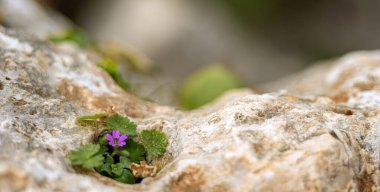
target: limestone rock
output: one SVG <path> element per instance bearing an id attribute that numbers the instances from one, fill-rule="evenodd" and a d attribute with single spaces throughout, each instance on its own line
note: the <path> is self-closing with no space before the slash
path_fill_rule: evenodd
<path id="1" fill-rule="evenodd" d="M 46 38 L 53 34 L 59 34 L 74 26 L 67 18 L 62 15 L 49 9 L 46 7 L 42 7 L 37 1 L 33 0 L 0 0 L 0 22 L 5 25 L 14 29 L 22 30 L 27 31 L 36 35 L 42 38 Z"/>
<path id="2" fill-rule="evenodd" d="M 380 52 L 366 52 L 349 55 L 321 71 L 319 92 L 313 92 L 313 84 L 302 84 L 303 78 L 299 77 L 299 87 L 309 87 L 297 90 L 289 85 L 282 85 L 290 91 L 280 91 L 267 94 L 253 94 L 246 90 L 235 92 L 208 106 L 192 112 L 182 112 L 172 108 L 144 102 L 120 89 L 105 72 L 95 66 L 94 62 L 85 53 L 70 45 L 53 45 L 26 34 L 0 28 L 0 191 L 147 191 L 375 191 L 379 191 L 380 135 L 380 124 L 377 106 L 380 99 L 377 73 L 380 69 Z M 138 130 L 155 128 L 163 131 L 169 139 L 169 144 L 166 154 L 159 161 L 167 166 L 154 177 L 144 179 L 141 184 L 133 185 L 122 184 L 104 177 L 92 171 L 84 172 L 77 172 L 72 169 L 66 158 L 67 152 L 89 141 L 94 130 L 75 125 L 75 118 L 81 115 L 104 111 L 112 106 L 116 112 L 130 116 L 138 125 Z M 339 94 L 343 94 L 346 99 L 337 99 Z"/>

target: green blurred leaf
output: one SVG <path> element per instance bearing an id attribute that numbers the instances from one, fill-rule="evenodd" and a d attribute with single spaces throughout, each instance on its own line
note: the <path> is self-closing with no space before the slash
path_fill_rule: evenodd
<path id="1" fill-rule="evenodd" d="M 210 65 L 193 74 L 187 79 L 185 83 L 182 87 L 180 94 L 180 103 L 181 107 L 191 110 L 199 107 L 208 103 L 212 101 L 225 92 L 229 90 L 241 87 L 241 83 L 237 77 L 220 65 Z"/>
<path id="2" fill-rule="evenodd" d="M 72 28 L 61 34 L 55 34 L 50 36 L 49 39 L 51 41 L 55 43 L 66 42 L 71 42 L 75 43 L 78 47 L 83 48 L 85 48 L 89 46 L 90 44 L 89 40 L 85 34 L 84 32 L 77 28 Z"/>
<path id="3" fill-rule="evenodd" d="M 129 84 L 126 82 L 124 80 L 120 72 L 119 72 L 117 64 L 112 60 L 108 58 L 103 58 L 97 65 L 106 71 L 114 80 L 119 86 L 125 90 L 129 90 L 130 88 Z"/>

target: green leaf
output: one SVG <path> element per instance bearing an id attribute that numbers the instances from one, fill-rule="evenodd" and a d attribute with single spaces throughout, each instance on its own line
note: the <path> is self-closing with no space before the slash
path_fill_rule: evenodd
<path id="1" fill-rule="evenodd" d="M 97 144 L 88 144 L 70 152 L 69 157 L 71 164 L 76 166 L 80 166 L 87 169 L 93 168 L 101 166 L 104 162 L 104 158 L 100 152 L 101 147 Z"/>
<path id="2" fill-rule="evenodd" d="M 111 170 L 111 166 L 114 162 L 113 157 L 107 153 L 106 156 L 105 163 L 99 167 L 96 168 L 96 169 L 99 173 L 108 175 L 110 176 L 112 171 Z"/>
<path id="3" fill-rule="evenodd" d="M 119 86 L 125 90 L 130 90 L 130 87 L 128 83 L 124 81 L 124 80 L 120 72 L 119 72 L 117 64 L 112 60 L 108 58 L 103 58 L 97 65 L 106 71 L 114 80 Z"/>
<path id="4" fill-rule="evenodd" d="M 115 164 L 113 164 L 114 162 L 114 160 L 112 156 L 108 154 L 106 154 L 106 160 L 104 164 L 96 169 L 99 172 L 104 175 L 111 177 L 111 178 L 120 177 L 122 176 L 124 169 L 129 168 L 129 166 L 131 163 L 131 161 L 125 157 L 120 157 L 119 159 L 119 163 Z"/>
<path id="5" fill-rule="evenodd" d="M 106 145 L 100 145 L 100 148 L 98 154 L 103 154 L 107 153 L 108 156 L 107 150 L 108 152 L 108 147 L 107 149 Z"/>
<path id="6" fill-rule="evenodd" d="M 111 174 L 111 165 L 113 164 L 109 164 L 108 163 L 104 164 L 96 168 L 96 171 L 102 174 L 102 175 L 111 176 L 112 172 Z"/>
<path id="7" fill-rule="evenodd" d="M 116 164 L 119 164 L 120 167 L 125 168 L 129 168 L 129 167 L 131 163 L 131 161 L 125 157 L 122 157 L 122 155 L 119 159 L 120 162 Z"/>
<path id="8" fill-rule="evenodd" d="M 232 89 L 237 88 L 241 86 L 240 80 L 229 71 L 220 65 L 210 65 L 191 75 L 185 82 L 181 89 L 179 97 L 181 107 L 188 109 L 194 109 L 206 104 L 212 101 L 225 92 Z"/>
<path id="9" fill-rule="evenodd" d="M 159 157 L 163 155 L 166 151 L 166 148 L 168 144 L 165 134 L 160 131 L 154 130 L 143 130 L 140 135 L 140 139 L 142 144 L 145 148 L 147 153 L 148 159 Z"/>
<path id="10" fill-rule="evenodd" d="M 123 183 L 129 184 L 133 184 L 135 183 L 135 179 L 133 175 L 130 170 L 126 169 L 124 169 L 121 175 L 121 176 L 113 178 L 116 180 Z"/>
<path id="11" fill-rule="evenodd" d="M 133 136 L 137 135 L 136 128 L 136 124 L 130 121 L 128 117 L 123 117 L 118 114 L 115 114 L 107 119 L 107 127 L 112 130 L 119 130 L 121 134 L 125 134 L 128 136 Z"/>
<path id="12" fill-rule="evenodd" d="M 108 164 L 113 164 L 114 162 L 114 160 L 112 156 L 108 154 L 106 154 L 106 158 L 105 163 Z"/>
<path id="13" fill-rule="evenodd" d="M 113 176 L 116 177 L 120 177 L 122 174 L 124 169 L 123 165 L 118 163 L 119 164 L 112 164 L 111 167 L 111 171 Z"/>
<path id="14" fill-rule="evenodd" d="M 128 139 L 125 146 L 124 145 L 123 149 L 128 151 L 129 153 L 129 157 L 130 161 L 135 162 L 133 163 L 138 163 L 146 158 L 144 157 L 146 152 L 144 146 L 130 139 Z"/>

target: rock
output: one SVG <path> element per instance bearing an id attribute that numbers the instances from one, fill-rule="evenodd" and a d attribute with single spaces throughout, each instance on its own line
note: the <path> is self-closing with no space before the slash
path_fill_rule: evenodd
<path id="1" fill-rule="evenodd" d="M 380 103 L 379 97 L 380 95 L 379 89 L 380 79 L 380 51 L 373 51 L 371 52 L 357 52 L 349 54 L 341 58 L 334 62 L 323 63 L 315 66 L 305 71 L 291 77 L 266 85 L 264 89 L 272 91 L 280 88 L 288 90 L 288 93 L 304 97 L 310 95 L 321 95 L 329 97 L 338 103 L 346 105 L 350 107 L 359 108 L 377 108 Z"/>
<path id="2" fill-rule="evenodd" d="M 65 31 L 74 26 L 69 20 L 59 13 L 52 10 L 48 8 L 48 6 L 43 7 L 41 4 L 36 1 L 32 0 L 0 0 L 0 20 L 1 24 L 15 29 L 27 31 L 33 33 L 41 38 L 46 38 L 53 34 L 60 34 Z"/>
<path id="3" fill-rule="evenodd" d="M 266 94 L 254 94 L 246 90 L 231 93 L 210 105 L 196 111 L 182 112 L 172 108 L 142 101 L 119 88 L 106 73 L 99 69 L 85 53 L 67 44 L 53 45 L 26 34 L 0 28 L 0 185 L 2 191 L 207 191 L 379 191 L 380 135 L 380 124 L 377 103 L 379 99 L 379 84 L 376 75 L 380 68 L 380 52 L 365 52 L 348 55 L 317 73 L 310 73 L 309 77 L 298 76 L 298 88 L 290 84 L 282 86 L 290 91 L 276 91 Z M 133 185 L 122 184 L 102 176 L 93 171 L 77 172 L 71 167 L 66 157 L 69 151 L 81 145 L 89 142 L 94 130 L 77 126 L 74 119 L 81 115 L 105 111 L 112 105 L 116 112 L 130 116 L 138 125 L 138 130 L 154 128 L 163 131 L 169 140 L 167 151 L 163 158 L 157 160 L 167 165 L 154 177 L 144 179 L 141 184 Z M 318 92 L 314 92 L 312 81 L 306 80 L 320 74 Z M 340 99 L 339 94 L 345 95 L 346 99 Z"/>

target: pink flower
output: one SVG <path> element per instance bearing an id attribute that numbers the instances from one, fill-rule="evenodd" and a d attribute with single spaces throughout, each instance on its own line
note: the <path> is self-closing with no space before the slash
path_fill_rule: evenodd
<path id="1" fill-rule="evenodd" d="M 116 130 L 113 130 L 112 133 L 112 135 L 108 133 L 106 136 L 106 138 L 109 142 L 109 146 L 110 144 L 112 147 L 121 146 L 119 147 L 126 145 L 126 144 L 125 140 L 129 137 L 127 135 L 123 134 L 120 136 L 120 131 Z"/>

